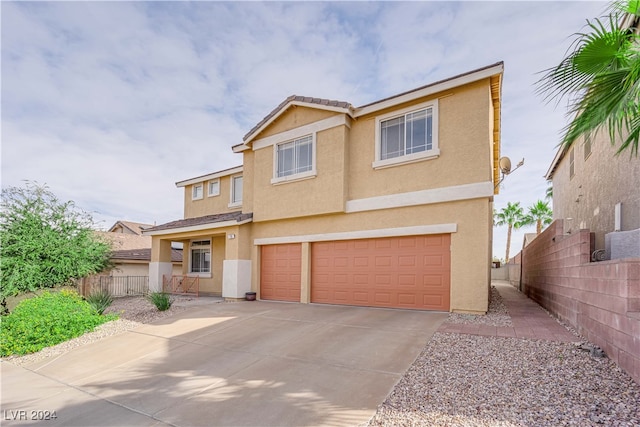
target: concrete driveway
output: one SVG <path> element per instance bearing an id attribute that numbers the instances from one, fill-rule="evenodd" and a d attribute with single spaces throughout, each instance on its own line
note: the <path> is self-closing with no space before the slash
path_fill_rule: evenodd
<path id="1" fill-rule="evenodd" d="M 2 362 L 2 425 L 91 426 L 163 425 L 188 426 L 246 426 L 359 425 L 368 421 L 444 319 L 447 313 L 269 302 L 242 302 L 199 306 L 155 323 L 75 349 L 68 353 L 23 367 Z M 46 416 L 46 411 L 55 411 L 56 419 L 36 422 L 33 417 Z"/>

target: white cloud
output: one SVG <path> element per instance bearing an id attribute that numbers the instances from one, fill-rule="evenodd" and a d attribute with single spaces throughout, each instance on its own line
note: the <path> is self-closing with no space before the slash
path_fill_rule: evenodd
<path id="1" fill-rule="evenodd" d="M 26 3 L 3 2 L 2 13 L 2 186 L 19 185 L 22 178 L 48 183 L 60 197 L 74 200 L 108 225 L 118 219 L 162 223 L 182 216 L 182 190 L 174 187 L 176 181 L 241 164 L 241 157 L 231 152 L 231 146 L 241 142 L 242 136 L 286 97 L 292 94 L 338 99 L 360 105 L 500 61 L 505 60 L 502 123 L 502 152 L 515 163 L 525 156 L 525 166 L 506 179 L 494 205 L 499 209 L 517 200 L 525 207 L 544 197 L 546 183 L 542 177 L 554 155 L 560 129 L 566 121 L 562 108 L 546 105 L 534 92 L 536 73 L 559 62 L 571 41 L 570 35 L 580 30 L 587 19 L 604 13 L 606 2 L 377 2 L 249 3 L 237 2 L 72 2 Z M 498 227 L 494 237 L 495 254 L 503 257 L 507 231 Z M 521 243 L 523 230 L 514 233 L 512 253 Z"/>

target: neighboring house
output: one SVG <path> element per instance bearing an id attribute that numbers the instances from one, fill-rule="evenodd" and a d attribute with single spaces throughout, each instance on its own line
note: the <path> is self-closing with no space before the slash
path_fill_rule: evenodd
<path id="1" fill-rule="evenodd" d="M 145 224 L 128 221 L 118 221 L 106 232 L 99 232 L 99 235 L 107 239 L 111 244 L 112 249 L 111 260 L 114 268 L 107 273 L 112 276 L 147 276 L 149 273 L 149 264 L 151 257 L 151 246 L 152 240 L 150 236 L 143 236 L 141 231 L 154 226 L 150 224 Z M 173 274 L 180 275 L 182 270 L 182 253 L 181 249 L 172 248 L 171 261 L 173 265 Z"/>
<path id="2" fill-rule="evenodd" d="M 114 267 L 108 274 L 112 276 L 148 276 L 149 272 L 149 264 L 151 257 L 151 247 L 143 248 L 113 251 L 110 259 Z M 171 248 L 171 261 L 173 265 L 173 275 L 182 275 L 182 249 Z"/>
<path id="3" fill-rule="evenodd" d="M 583 138 L 566 148 L 560 147 L 547 172 L 546 179 L 553 182 L 553 218 L 564 220 L 565 233 L 570 233 L 582 229 L 589 229 L 595 237 L 592 250 L 605 251 L 605 259 L 616 259 L 640 257 L 640 190 L 637 185 L 640 181 L 640 159 L 636 156 L 631 155 L 632 149 L 627 149 L 619 155 L 615 155 L 620 146 L 619 141 L 612 145 L 608 131 L 604 130 L 591 137 Z M 639 18 L 632 14 L 626 14 L 621 24 L 622 28 L 634 29 L 637 34 L 639 30 Z"/>
<path id="4" fill-rule="evenodd" d="M 606 250 L 606 259 L 616 259 L 634 257 L 640 257 L 640 191 L 638 185 L 640 181 L 640 158 L 630 156 L 630 151 L 616 155 L 619 144 L 612 145 L 607 132 L 603 132 L 590 139 L 583 139 L 566 148 L 560 148 L 552 162 L 545 178 L 553 181 L 553 220 L 564 219 L 565 233 L 572 233 L 584 228 L 594 233 L 594 250 Z"/>
<path id="5" fill-rule="evenodd" d="M 150 224 L 139 223 L 128 221 L 118 221 L 107 231 L 112 233 L 116 233 L 141 236 L 144 229 L 152 227 L 154 226 Z"/>
<path id="6" fill-rule="evenodd" d="M 127 221 L 118 221 L 106 232 L 99 232 L 99 234 L 110 242 L 114 251 L 147 248 L 151 248 L 151 236 L 142 236 L 142 229 L 147 228 L 154 227 L 150 224 L 144 224 Z"/>
<path id="7" fill-rule="evenodd" d="M 171 275 L 171 244 L 178 241 L 184 246 L 183 273 L 199 277 L 200 293 L 241 299 L 247 291 L 254 290 L 262 300 L 272 300 L 483 313 L 487 311 L 490 282 L 493 196 L 497 193 L 503 63 L 498 63 L 356 108 L 346 102 L 296 96 L 287 98 L 252 129 L 233 150 L 244 157 L 240 166 L 177 182 L 177 186 L 184 189 L 184 219 L 152 227 L 142 233 L 153 237 L 149 276 L 151 289 L 161 289 L 163 277 Z"/>

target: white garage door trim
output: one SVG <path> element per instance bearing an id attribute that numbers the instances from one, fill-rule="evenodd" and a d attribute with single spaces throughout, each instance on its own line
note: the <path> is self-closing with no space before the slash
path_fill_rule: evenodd
<path id="1" fill-rule="evenodd" d="M 351 232 L 346 232 L 292 236 L 287 236 L 279 237 L 254 239 L 254 245 L 264 245 L 292 243 L 349 240 L 388 237 L 395 237 L 417 235 L 440 234 L 447 234 L 457 232 L 457 223 L 450 223 L 448 224 L 441 224 L 405 227 L 355 231 Z"/>

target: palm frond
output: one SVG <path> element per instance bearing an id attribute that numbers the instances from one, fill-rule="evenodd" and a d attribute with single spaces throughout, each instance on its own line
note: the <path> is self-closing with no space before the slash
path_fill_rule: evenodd
<path id="1" fill-rule="evenodd" d="M 538 93 L 544 96 L 545 101 L 568 99 L 569 110 L 568 114 L 573 117 L 569 124 L 563 129 L 561 145 L 566 148 L 582 136 L 588 136 L 606 129 L 613 144 L 620 142 L 618 153 L 628 149 L 637 157 L 640 134 L 640 36 L 630 29 L 620 27 L 621 19 L 627 12 L 640 17 L 640 0 L 619 0 L 612 5 L 610 14 L 606 20 L 595 19 L 587 22 L 587 31 L 575 34 L 575 38 L 566 56 L 557 67 L 545 70 L 543 76 L 536 84 Z"/>
<path id="2" fill-rule="evenodd" d="M 545 74 L 536 84 L 538 93 L 544 96 L 547 102 L 556 98 L 561 99 L 570 95 L 578 93 L 586 89 L 593 76 L 608 69 L 619 67 L 619 62 L 624 59 L 619 57 L 620 48 L 627 43 L 628 35 L 616 27 L 614 31 L 609 31 L 605 25 L 598 18 L 593 21 L 587 21 L 587 25 L 592 32 L 574 34 L 575 39 L 570 47 L 570 53 L 558 66 L 545 70 Z M 608 25 L 617 26 L 611 16 Z"/>

